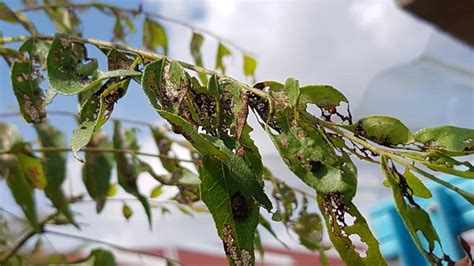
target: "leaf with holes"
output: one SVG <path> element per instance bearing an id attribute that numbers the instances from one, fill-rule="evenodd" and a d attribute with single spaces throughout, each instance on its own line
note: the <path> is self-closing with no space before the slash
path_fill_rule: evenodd
<path id="1" fill-rule="evenodd" d="M 430 218 L 428 213 L 424 210 L 415 202 L 410 194 L 409 190 L 412 189 L 403 175 L 399 174 L 394 167 L 389 167 L 387 158 L 383 155 L 381 157 L 381 168 L 385 175 L 386 180 L 392 189 L 392 193 L 395 201 L 395 205 L 408 231 L 421 253 L 426 257 L 429 262 L 434 264 L 441 263 L 444 257 L 438 257 L 434 252 L 436 242 L 441 243 L 437 233 Z M 419 231 L 424 236 L 423 240 L 419 236 Z M 426 241 L 428 244 L 428 250 L 425 249 Z"/>
<path id="2" fill-rule="evenodd" d="M 474 151 L 474 129 L 463 128 L 451 126 L 440 126 L 442 127 L 429 128 L 421 129 L 415 133 L 415 140 L 425 145 L 428 149 L 441 150 L 458 153 L 469 152 Z"/>
<path id="3" fill-rule="evenodd" d="M 320 108 L 329 110 L 338 106 L 343 102 L 348 103 L 348 99 L 338 90 L 330 86 L 326 85 L 309 85 L 300 88 L 300 92 L 299 105 L 302 109 L 306 109 L 306 105 L 310 103 L 316 105 Z"/>
<path id="4" fill-rule="evenodd" d="M 350 201 L 355 194 L 357 182 L 357 177 L 356 168 L 348 157 L 337 156 L 316 128 L 306 124 L 301 121 L 300 126 L 283 127 L 290 125 L 290 121 L 286 120 L 282 125 L 282 131 L 279 135 L 271 132 L 270 128 L 266 126 L 267 132 L 282 157 L 292 172 L 294 172 L 300 179 L 319 193 L 341 193 L 345 195 L 345 199 Z M 285 121 L 283 117 L 281 122 Z"/>
<path id="5" fill-rule="evenodd" d="M 42 97 L 42 91 L 39 85 L 42 80 L 34 75 L 36 75 L 31 63 L 27 61 L 16 61 L 12 63 L 11 72 L 12 86 L 18 101 L 21 113 L 27 122 L 37 124 L 43 122 L 46 117 L 45 103 Z"/>
<path id="6" fill-rule="evenodd" d="M 70 95 L 91 90 L 98 87 L 103 80 L 120 77 L 127 77 L 140 76 L 141 73 L 133 70 L 121 69 L 103 72 L 97 70 L 98 66 L 97 59 L 87 59 L 87 51 L 84 45 L 73 41 L 57 34 L 52 44 L 47 59 L 47 69 L 49 82 L 52 90 L 58 93 L 66 95 Z"/>
<path id="7" fill-rule="evenodd" d="M 401 144 L 407 144 L 412 143 L 414 139 L 413 135 L 407 126 L 406 126 L 399 120 L 393 117 L 387 116 L 381 116 L 376 115 L 367 117 L 361 119 L 350 128 L 357 134 L 368 139 L 380 144 L 387 146 L 393 146 Z"/>
<path id="8" fill-rule="evenodd" d="M 318 194 L 317 199 L 321 213 L 323 214 L 330 240 L 346 264 L 357 266 L 387 265 L 379 249 L 379 244 L 377 240 L 370 230 L 367 222 L 352 202 L 344 202 L 343 198 L 337 194 Z M 361 255 L 356 249 L 353 240 L 349 237 L 356 234 L 360 239 L 368 248 L 365 255 Z M 345 218 L 346 214 L 354 218 L 353 222 L 350 226 Z"/>
<path id="9" fill-rule="evenodd" d="M 230 178 L 234 174 L 224 164 L 217 161 L 211 157 L 204 156 L 202 165 L 199 168 L 199 172 L 202 179 L 201 190 L 202 199 L 205 203 L 213 217 L 219 236 L 222 240 L 229 264 L 234 265 L 252 265 L 255 263 L 254 250 L 254 239 L 259 215 L 258 206 L 247 191 L 237 189 L 239 186 L 235 182 L 236 178 Z"/>

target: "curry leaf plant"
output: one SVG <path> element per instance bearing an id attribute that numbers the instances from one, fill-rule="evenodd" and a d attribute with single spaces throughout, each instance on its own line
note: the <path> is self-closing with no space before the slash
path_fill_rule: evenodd
<path id="1" fill-rule="evenodd" d="M 393 196 L 396 207 L 415 244 L 432 265 L 455 264 L 454 260 L 444 250 L 427 213 L 416 201 L 416 197 L 428 199 L 433 195 L 423 181 L 436 182 L 457 193 L 470 203 L 474 204 L 474 195 L 438 177 L 437 173 L 449 174 L 469 179 L 474 178 L 474 166 L 464 157 L 474 154 L 474 130 L 450 126 L 422 129 L 414 133 L 397 118 L 380 115 L 364 117 L 353 122 L 348 99 L 337 89 L 328 85 L 306 85 L 293 78 L 282 81 L 262 81 L 249 85 L 224 74 L 228 57 L 241 54 L 244 77 L 256 79 L 257 62 L 250 54 L 210 32 L 159 14 L 151 13 L 140 8 L 126 8 L 98 2 L 25 1 L 25 9 L 14 10 L 0 3 L 0 21 L 22 25 L 30 35 L 24 36 L 0 37 L 0 54 L 11 69 L 11 85 L 22 117 L 36 129 L 38 141 L 27 141 L 13 124 L 0 122 L 0 177 L 5 180 L 14 200 L 24 214 L 26 233 L 0 252 L 0 263 L 8 265 L 33 260 L 25 244 L 35 235 L 59 234 L 74 237 L 51 229 L 53 225 L 71 224 L 81 228 L 81 217 L 74 212 L 74 204 L 88 200 L 95 203 L 95 210 L 99 215 L 107 204 L 121 203 L 123 218 L 131 223 L 140 211 L 146 216 L 151 230 L 156 209 L 164 216 L 178 211 L 188 215 L 209 211 L 230 265 L 256 265 L 255 250 L 265 256 L 259 229 L 267 231 L 285 246 L 272 227 L 278 222 L 306 248 L 319 254 L 322 265 L 329 265 L 325 252 L 333 247 L 347 265 L 387 265 L 367 221 L 353 202 L 360 180 L 354 160 L 363 160 L 380 165 L 385 185 Z M 256 116 L 256 125 L 265 131 L 286 165 L 313 193 L 294 188 L 273 174 L 263 165 L 261 155 L 251 134 L 254 129 L 248 124 L 249 116 Z M 127 95 L 132 83 L 138 84 L 157 116 L 168 123 L 159 125 L 112 117 L 113 112 Z M 82 37 L 80 12 L 92 9 L 114 19 L 112 42 Z M 169 46 L 169 26 L 177 23 L 191 31 L 189 49 L 195 65 L 167 57 Z M 87 195 L 72 195 L 63 190 L 67 169 L 67 151 L 82 163 L 82 179 Z M 85 262 L 97 265 L 115 265 L 116 259 L 110 250 L 96 249 L 74 262 L 58 256 L 53 263 Z M 27 16 L 28 12 L 45 12 L 58 32 L 52 36 L 43 36 Z M 156 144 L 158 154 L 142 152 L 137 137 L 137 129 L 123 126 L 129 122 L 146 128 Z M 60 112 L 46 109 L 56 95 L 75 96 L 79 112 Z M 64 133 L 48 123 L 56 115 L 71 115 L 78 124 L 67 141 Z M 208 69 L 201 49 L 212 37 L 217 39 L 215 66 L 221 72 Z M 141 18 L 143 49 L 127 46 L 127 36 L 138 32 L 135 26 Z M 38 207 L 37 191 L 44 191 L 54 211 L 47 218 Z M 155 183 L 147 194 L 138 184 L 142 173 L 150 174 Z M 174 187 L 177 192 L 168 202 L 155 201 L 167 187 Z M 97 240 L 80 237 L 84 241 L 95 241 L 126 252 L 148 253 Z M 90 56 L 90 50 L 98 48 L 105 57 L 105 62 Z M 156 173 L 153 163 L 143 157 L 152 157 L 165 172 Z M 113 135 L 108 135 L 104 126 L 113 120 Z M 323 232 L 327 232 L 331 243 L 322 242 Z M 355 249 L 360 242 L 368 248 L 365 252 Z M 130 196 L 118 199 L 117 190 Z M 152 254 L 173 263 L 180 263 L 162 256 Z M 320 112 L 309 111 L 311 106 L 319 108 Z M 318 205 L 319 212 L 310 209 Z M 139 204 L 130 204 L 135 199 Z"/>

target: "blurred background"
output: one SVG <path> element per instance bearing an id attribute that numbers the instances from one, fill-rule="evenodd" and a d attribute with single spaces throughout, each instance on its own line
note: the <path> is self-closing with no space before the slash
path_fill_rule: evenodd
<path id="1" fill-rule="evenodd" d="M 145 10 L 165 15 L 211 31 L 248 51 L 258 60 L 256 80 L 275 80 L 283 82 L 287 77 L 295 77 L 302 84 L 329 84 L 342 91 L 349 99 L 353 117 L 357 119 L 372 114 L 392 115 L 402 119 L 413 132 L 419 128 L 446 125 L 474 128 L 474 8 L 470 1 L 320 0 L 278 1 L 186 0 L 159 1 L 104 1 L 121 6 L 136 7 L 141 4 Z M 191 217 L 178 212 L 163 216 L 159 210 L 154 212 L 153 231 L 149 231 L 146 218 L 140 206 L 130 203 L 135 210 L 133 218 L 127 222 L 121 215 L 121 203 L 108 202 L 102 215 L 95 215 L 95 204 L 83 204 L 74 207 L 83 226 L 80 232 L 71 227 L 62 230 L 111 242 L 130 247 L 158 251 L 169 257 L 184 260 L 185 256 L 202 259 L 204 265 L 224 263 L 221 244 L 210 216 L 198 214 Z M 291 247 L 289 252 L 270 235 L 262 233 L 263 243 L 267 250 L 265 261 L 270 265 L 302 265 L 296 262 L 308 261 L 310 266 L 319 263 L 282 228 L 275 226 L 278 236 Z M 355 201 L 367 218 L 372 208 L 391 195 L 382 184 L 383 176 L 376 165 L 358 163 L 359 175 L 359 188 Z M 265 133 L 255 123 L 255 119 L 251 118 L 255 130 L 253 134 L 266 166 L 276 175 L 286 180 L 291 186 L 313 193 L 288 170 Z M 138 86 L 134 85 L 115 108 L 113 116 L 162 123 Z M 187 28 L 163 22 L 169 36 L 169 57 L 192 63 L 188 47 L 192 32 Z M 84 36 L 92 38 L 110 40 L 114 20 L 93 11 L 82 12 Z M 17 111 L 17 101 L 11 89 L 8 66 L 3 61 L 0 65 L 0 113 Z M 70 193 L 77 194 L 85 191 L 80 176 L 80 164 L 70 156 L 67 182 L 64 189 Z M 53 251 L 75 250 L 84 243 L 55 236 L 48 236 L 44 243 L 47 249 Z M 118 252 L 117 257 L 122 264 L 144 264 L 157 265 L 166 263 L 155 258 Z M 242 73 L 242 59 L 237 53 L 227 61 L 227 73 L 237 79 L 251 83 Z M 214 69 L 217 40 L 208 37 L 203 44 L 204 65 Z M 76 97 L 58 96 L 48 110 L 77 111 Z M 0 207 L 21 215 L 2 179 L 0 183 Z M 41 12 L 29 14 L 44 34 L 52 34 L 56 31 Z M 73 118 L 55 117 L 49 121 L 69 135 L 76 126 Z M 26 138 L 34 139 L 33 129 L 18 118 L 2 118 L 2 121 L 14 122 Z M 0 22 L 0 29 L 4 36 L 19 36 L 23 31 L 20 26 Z M 144 151 L 157 152 L 152 138 L 146 129 L 139 136 Z M 143 173 L 139 180 L 141 191 L 148 194 L 151 189 L 152 178 Z M 141 27 L 137 27 L 137 32 L 128 36 L 129 46 L 141 47 Z M 11 8 L 21 8 L 21 1 L 6 0 Z M 165 200 L 176 192 L 168 189 L 158 200 Z M 40 210 L 48 214 L 48 203 L 43 200 Z M 473 244 L 474 238 L 469 233 L 465 236 Z M 337 253 L 330 251 L 329 256 L 336 258 Z M 138 19 L 135 25 L 141 25 L 142 21 Z M 158 161 L 147 160 L 156 165 Z M 110 132 L 110 122 L 106 129 Z"/>

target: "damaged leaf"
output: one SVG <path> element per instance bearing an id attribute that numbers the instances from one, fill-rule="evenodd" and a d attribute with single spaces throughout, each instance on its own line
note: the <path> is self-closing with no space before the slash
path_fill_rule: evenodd
<path id="1" fill-rule="evenodd" d="M 361 136 L 380 144 L 388 146 L 395 146 L 401 144 L 407 144 L 413 142 L 414 138 L 409 128 L 404 125 L 401 121 L 395 118 L 387 116 L 381 116 L 375 115 L 360 119 L 356 124 L 352 127 L 355 133 Z"/>
<path id="2" fill-rule="evenodd" d="M 444 150 L 450 152 L 469 152 L 474 150 L 474 129 L 463 128 L 451 126 L 440 126 L 442 127 L 429 128 L 421 129 L 415 133 L 415 140 L 425 145 L 429 149 L 440 150 Z"/>

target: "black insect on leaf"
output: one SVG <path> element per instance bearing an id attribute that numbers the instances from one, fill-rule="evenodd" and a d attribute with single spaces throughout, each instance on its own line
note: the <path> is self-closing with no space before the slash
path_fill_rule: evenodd
<path id="1" fill-rule="evenodd" d="M 232 213 L 234 219 L 244 219 L 248 216 L 249 208 L 248 204 L 245 198 L 238 192 L 236 192 L 232 197 L 231 201 L 231 205 Z"/>

